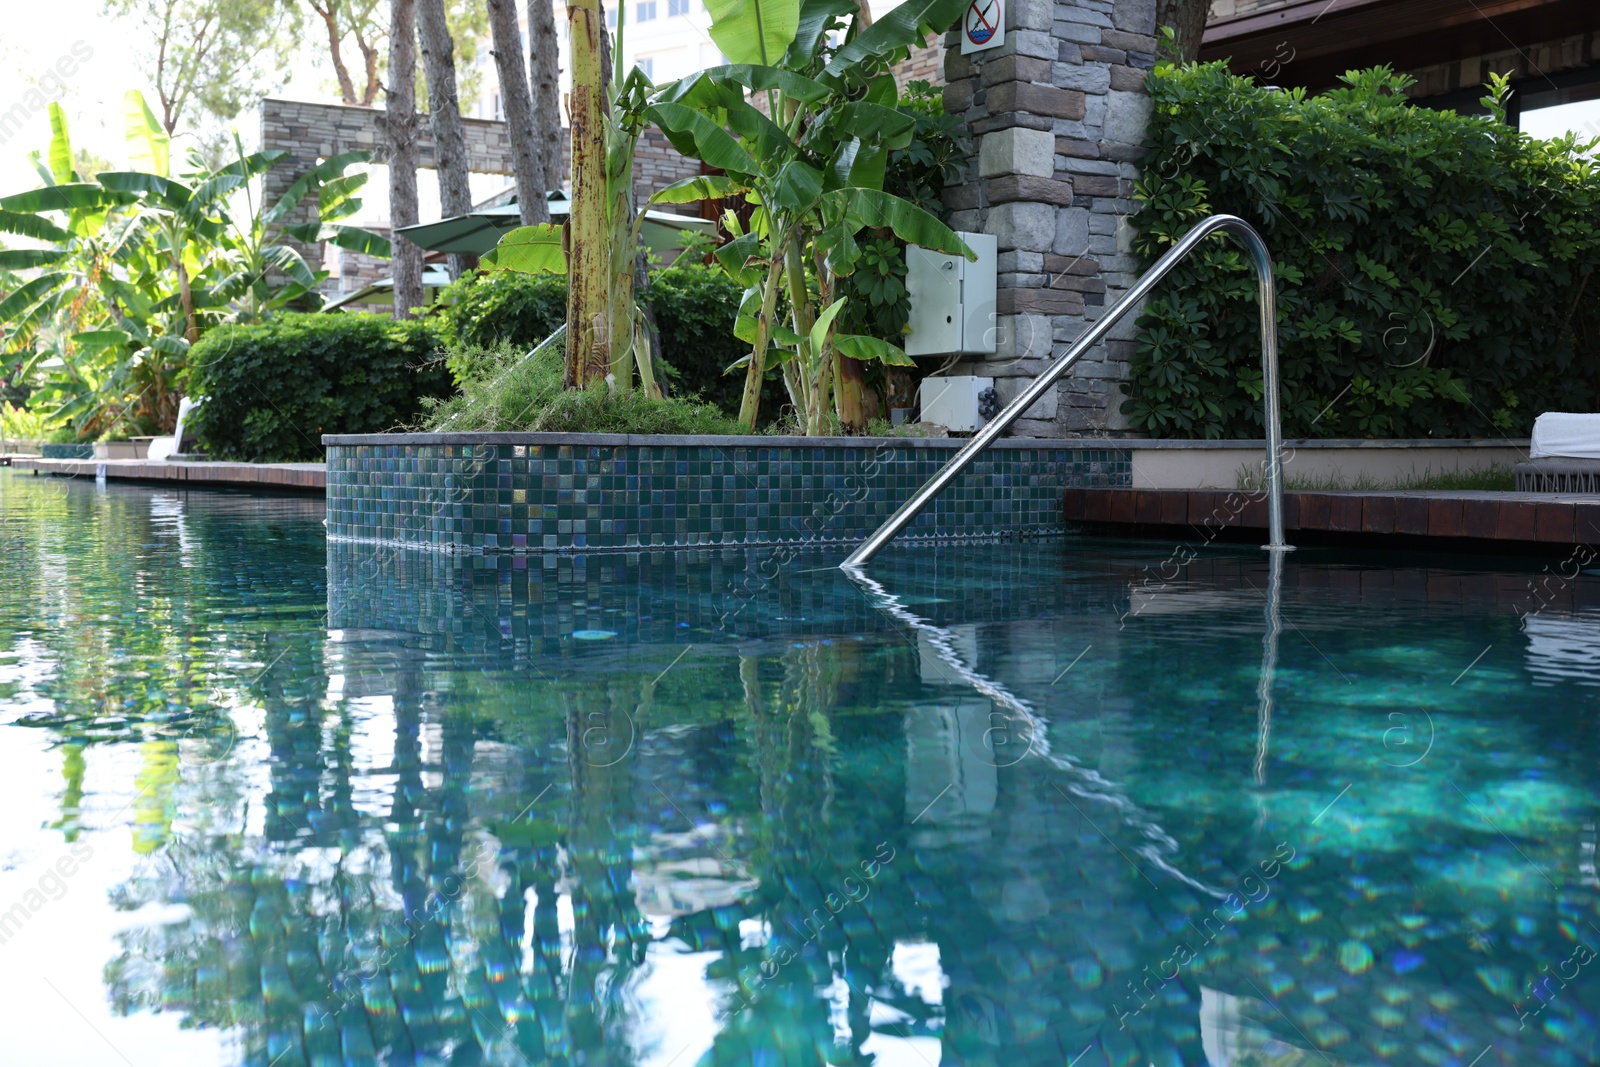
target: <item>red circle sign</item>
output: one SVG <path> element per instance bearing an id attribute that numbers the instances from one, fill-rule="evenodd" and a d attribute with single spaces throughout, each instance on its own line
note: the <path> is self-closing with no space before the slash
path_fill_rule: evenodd
<path id="1" fill-rule="evenodd" d="M 976 45 L 984 44 L 993 38 L 999 26 L 1002 0 L 971 0 L 964 19 L 964 30 L 969 41 Z"/>

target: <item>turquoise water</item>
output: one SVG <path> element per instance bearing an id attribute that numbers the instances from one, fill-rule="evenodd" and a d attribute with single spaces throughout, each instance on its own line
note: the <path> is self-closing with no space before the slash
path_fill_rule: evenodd
<path id="1" fill-rule="evenodd" d="M 0 1060 L 52 1064 L 838 1064 L 1575 1064 L 1600 1062 L 1596 849 L 1600 580 L 1588 562 L 1297 551 L 1277 576 L 1256 549 L 1126 540 L 889 551 L 854 585 L 822 554 L 697 553 L 507 561 L 504 566 L 324 542 L 320 500 L 69 483 L 0 473 Z"/>

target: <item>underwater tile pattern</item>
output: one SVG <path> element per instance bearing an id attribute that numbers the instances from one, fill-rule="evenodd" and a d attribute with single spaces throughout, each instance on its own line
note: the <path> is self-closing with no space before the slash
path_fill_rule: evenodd
<path id="1" fill-rule="evenodd" d="M 899 441 L 862 445 L 538 444 L 474 443 L 329 444 L 327 451 L 327 534 L 333 539 L 398 543 L 454 552 L 526 552 L 819 542 L 861 539 L 944 464 L 958 447 L 913 447 Z M 991 448 L 907 530 L 905 536 L 947 540 L 1005 540 L 1061 534 L 1061 496 L 1068 487 L 1112 487 L 1132 484 L 1129 450 L 1012 446 Z"/>

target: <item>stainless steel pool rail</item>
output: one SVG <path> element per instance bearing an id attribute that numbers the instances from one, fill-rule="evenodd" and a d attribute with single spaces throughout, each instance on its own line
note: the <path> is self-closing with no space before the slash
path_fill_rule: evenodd
<path id="1" fill-rule="evenodd" d="M 1177 243 L 1055 362 L 977 433 L 953 458 L 920 488 L 842 562 L 841 568 L 854 571 L 868 562 L 972 462 L 1054 386 L 1080 358 L 1107 335 L 1116 323 L 1150 293 L 1153 288 L 1209 235 L 1223 229 L 1241 240 L 1248 252 L 1257 282 L 1260 308 L 1266 432 L 1266 480 L 1269 497 L 1269 542 L 1264 548 L 1279 552 L 1292 550 L 1284 541 L 1283 521 L 1281 437 L 1275 291 L 1270 253 L 1260 234 L 1242 218 L 1229 215 L 1212 215 L 1198 224 Z"/>

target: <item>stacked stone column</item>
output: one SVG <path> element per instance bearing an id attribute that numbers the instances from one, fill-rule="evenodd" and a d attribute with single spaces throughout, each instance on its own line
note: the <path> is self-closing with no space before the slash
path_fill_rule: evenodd
<path id="1" fill-rule="evenodd" d="M 966 57 L 959 53 L 959 29 L 945 43 L 946 112 L 966 119 L 976 144 L 963 181 L 946 189 L 944 196 L 953 228 L 996 235 L 998 251 L 997 355 L 969 361 L 962 371 L 994 377 L 1001 401 L 1009 401 L 1138 277 L 1126 219 L 1133 213 L 1132 188 L 1150 108 L 1143 81 L 1155 62 L 1155 0 L 1009 0 L 1004 44 Z M 1015 436 L 1056 437 L 1114 431 L 1124 426 L 1119 385 L 1135 342 L 1132 313 L 1062 383 L 1015 424 Z"/>

